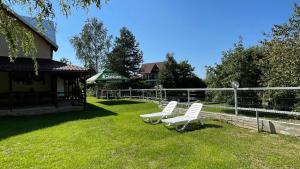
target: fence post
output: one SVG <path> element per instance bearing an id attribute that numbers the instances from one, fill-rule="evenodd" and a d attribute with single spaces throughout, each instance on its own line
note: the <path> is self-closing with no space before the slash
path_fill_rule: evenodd
<path id="1" fill-rule="evenodd" d="M 142 97 L 144 100 L 144 89 L 142 89 Z"/>
<path id="2" fill-rule="evenodd" d="M 121 94 L 121 90 L 119 88 L 119 97 L 122 98 Z"/>
<path id="3" fill-rule="evenodd" d="M 235 115 L 238 115 L 238 103 L 237 94 L 237 90 L 238 89 L 234 88 L 234 93 L 235 107 Z"/>
<path id="4" fill-rule="evenodd" d="M 132 88 L 130 86 L 129 88 L 129 95 L 131 99 L 132 95 L 132 90 L 131 92 Z"/>
<path id="5" fill-rule="evenodd" d="M 155 91 L 156 93 L 155 100 L 157 100 L 157 94 L 158 96 L 157 87 Z"/>
<path id="6" fill-rule="evenodd" d="M 238 115 L 238 104 L 237 91 L 240 85 L 239 84 L 237 81 L 233 81 L 231 84 L 234 90 L 234 94 L 235 108 L 235 115 Z"/>
<path id="7" fill-rule="evenodd" d="M 187 90 L 188 102 L 189 104 L 190 102 L 190 90 Z"/>
<path id="8" fill-rule="evenodd" d="M 160 93 L 160 102 L 162 102 L 163 94 L 162 93 L 162 89 L 163 89 L 162 85 L 159 85 Z"/>
<path id="9" fill-rule="evenodd" d="M 256 111 L 257 127 L 259 133 L 260 131 L 260 125 L 259 122 L 260 124 L 259 119 L 259 114 L 257 110 Z"/>
<path id="10" fill-rule="evenodd" d="M 167 92 L 165 88 L 164 92 L 165 90 L 164 95 L 165 93 L 165 99 L 167 102 Z"/>
<path id="11" fill-rule="evenodd" d="M 95 91 L 96 98 L 98 98 L 98 86 L 97 84 Z"/>

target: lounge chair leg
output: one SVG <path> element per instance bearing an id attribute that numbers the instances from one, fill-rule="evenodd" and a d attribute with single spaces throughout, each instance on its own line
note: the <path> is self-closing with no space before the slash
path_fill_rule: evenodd
<path id="1" fill-rule="evenodd" d="M 203 120 L 200 119 L 199 121 L 202 126 L 204 125 L 204 124 Z"/>
<path id="2" fill-rule="evenodd" d="M 151 121 L 149 120 L 151 119 L 147 118 L 143 120 L 145 123 L 149 123 Z"/>
<path id="3" fill-rule="evenodd" d="M 179 128 L 179 126 L 176 126 L 176 131 L 181 132 L 185 130 L 189 123 L 189 122 L 183 125 L 183 126 Z"/>
<path id="4" fill-rule="evenodd" d="M 156 121 L 152 121 L 152 119 L 150 119 L 150 123 L 153 124 L 159 124 L 161 121 L 161 119 L 160 119 Z"/>

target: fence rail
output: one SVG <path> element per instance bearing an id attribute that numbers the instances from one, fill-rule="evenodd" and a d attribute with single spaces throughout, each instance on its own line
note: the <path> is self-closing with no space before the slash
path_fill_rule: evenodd
<path id="1" fill-rule="evenodd" d="M 235 89 L 233 88 L 163 88 L 161 89 L 131 89 L 131 91 L 143 91 L 141 90 L 148 91 L 162 90 L 167 91 L 222 91 L 227 90 L 232 91 Z M 300 90 L 300 87 L 256 87 L 252 88 L 237 88 L 236 90 L 255 90 Z M 116 90 L 107 90 L 110 91 L 130 91 L 130 89 L 118 89 Z"/>
<path id="2" fill-rule="evenodd" d="M 188 105 L 195 101 L 200 101 L 205 103 L 204 107 L 219 108 L 235 110 L 235 114 L 238 115 L 240 111 L 249 111 L 258 113 L 258 112 L 279 114 L 292 115 L 300 116 L 300 112 L 292 109 L 291 104 L 296 105 L 297 102 L 300 108 L 300 87 L 257 87 L 255 88 L 188 88 L 172 88 L 138 89 L 130 89 L 108 90 L 101 90 L 98 92 L 98 96 L 104 98 L 128 98 L 149 99 L 161 101 L 176 100 L 182 99 L 182 104 Z M 286 96 L 279 98 L 272 99 L 274 92 L 286 94 L 292 93 L 293 96 L 296 95 L 292 100 L 290 97 Z M 229 101 L 227 100 L 232 100 L 232 104 L 226 105 L 210 104 L 213 103 L 225 103 Z M 214 98 L 218 96 L 224 101 L 214 101 Z M 265 106 L 264 104 L 266 103 L 273 103 L 273 109 L 271 105 Z M 263 101 L 262 98 L 265 98 L 265 96 L 267 101 Z"/>

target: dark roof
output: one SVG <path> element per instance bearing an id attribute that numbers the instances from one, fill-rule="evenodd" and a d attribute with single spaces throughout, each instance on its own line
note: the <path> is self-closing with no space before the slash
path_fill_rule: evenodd
<path id="1" fill-rule="evenodd" d="M 53 21 L 45 20 L 43 20 L 41 21 L 42 27 L 44 29 L 40 30 L 37 25 L 39 24 L 36 18 L 24 16 L 19 15 L 7 6 L 3 4 L 2 4 L 5 9 L 14 16 L 21 22 L 27 26 L 32 30 L 39 35 L 54 48 L 55 52 L 58 48 L 58 45 L 56 44 L 55 27 Z"/>
<path id="2" fill-rule="evenodd" d="M 154 63 L 148 63 L 142 64 L 140 71 L 141 74 L 146 73 L 146 74 L 151 73 L 154 67 L 156 66 L 160 69 L 163 67 L 164 63 L 165 62 L 158 62 Z"/>
<path id="3" fill-rule="evenodd" d="M 79 73 L 88 73 L 89 69 L 73 65 L 69 65 L 64 63 L 48 59 L 37 59 L 38 65 L 38 71 L 41 72 L 67 72 L 72 73 L 70 72 Z M 11 63 L 8 57 L 0 57 L 0 71 L 17 71 L 15 72 L 22 71 L 34 71 L 34 63 L 32 59 L 30 58 L 17 58 L 12 62 Z"/>
<path id="4" fill-rule="evenodd" d="M 162 69 L 164 67 L 165 63 L 166 62 L 159 62 L 155 63 L 158 67 L 160 69 Z"/>

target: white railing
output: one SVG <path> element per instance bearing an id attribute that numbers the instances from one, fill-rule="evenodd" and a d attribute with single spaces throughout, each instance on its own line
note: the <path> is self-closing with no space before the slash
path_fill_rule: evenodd
<path id="1" fill-rule="evenodd" d="M 272 91 L 296 91 L 300 93 L 300 87 L 257 87 L 255 88 L 236 88 L 238 89 L 232 88 L 167 88 L 145 89 L 132 89 L 106 90 L 101 90 L 98 92 L 98 96 L 104 98 L 109 98 L 109 94 L 114 94 L 114 97 L 125 98 L 148 99 L 156 100 L 161 101 L 168 101 L 168 92 L 177 92 L 182 94 L 181 97 L 185 97 L 186 101 L 181 104 L 187 104 L 187 105 L 191 104 L 193 98 L 191 95 L 192 92 L 212 92 L 216 91 L 223 92 L 231 92 L 234 99 L 234 107 L 230 106 L 224 106 L 216 105 L 204 104 L 205 107 L 220 108 L 229 109 L 234 110 L 236 115 L 238 115 L 240 111 L 250 111 L 258 113 L 258 112 L 269 113 L 281 114 L 292 115 L 300 116 L 300 112 L 294 111 L 287 111 L 271 109 L 267 109 L 259 107 L 239 107 L 238 97 L 239 98 L 238 92 L 253 91 L 261 91 L 265 92 Z M 153 93 L 149 95 L 149 92 Z M 300 105 L 300 99 L 299 102 Z"/>

